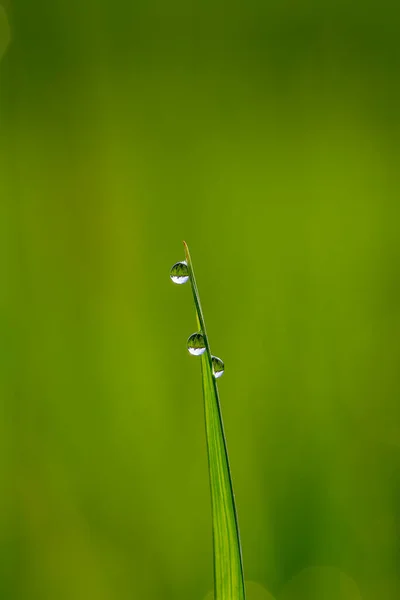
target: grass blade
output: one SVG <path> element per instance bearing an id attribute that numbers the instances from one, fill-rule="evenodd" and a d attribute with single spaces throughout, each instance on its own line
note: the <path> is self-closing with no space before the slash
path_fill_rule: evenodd
<path id="1" fill-rule="evenodd" d="M 206 351 L 201 357 L 202 376 L 209 472 L 212 510 L 214 565 L 214 594 L 215 600 L 245 600 L 245 593 L 240 538 L 226 442 L 219 398 L 217 382 L 213 374 L 212 363 L 212 357 L 199 295 L 188 245 L 184 242 L 186 258 L 196 311 L 198 326 L 204 337 Z"/>

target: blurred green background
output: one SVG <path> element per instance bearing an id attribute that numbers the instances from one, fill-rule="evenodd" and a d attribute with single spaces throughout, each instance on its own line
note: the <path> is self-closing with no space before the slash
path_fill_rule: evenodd
<path id="1" fill-rule="evenodd" d="M 400 596 L 400 283 L 399 193 L 400 189 L 400 14 L 394 2 L 307 1 L 204 3 L 85 0 L 9 0 L 0 11 L 0 498 L 0 598 L 6 600 L 189 600 L 202 600 L 212 587 L 211 523 L 199 362 L 187 354 L 185 340 L 196 328 L 189 286 L 175 287 L 169 279 L 169 266 L 183 258 L 182 238 L 190 244 L 213 351 L 226 362 L 226 374 L 219 384 L 240 521 L 246 578 L 253 581 L 253 600 L 262 585 L 275 600 L 397 600 Z"/>

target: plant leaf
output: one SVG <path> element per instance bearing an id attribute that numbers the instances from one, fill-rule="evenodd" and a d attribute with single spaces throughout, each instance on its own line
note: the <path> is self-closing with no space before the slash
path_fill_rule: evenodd
<path id="1" fill-rule="evenodd" d="M 225 435 L 219 398 L 217 382 L 213 374 L 212 363 L 212 357 L 199 295 L 188 245 L 184 242 L 186 258 L 194 300 L 198 325 L 204 336 L 206 351 L 201 357 L 201 361 L 207 446 L 212 510 L 213 542 L 214 560 L 214 594 L 215 600 L 245 600 L 245 592 L 241 550 L 239 530 Z"/>

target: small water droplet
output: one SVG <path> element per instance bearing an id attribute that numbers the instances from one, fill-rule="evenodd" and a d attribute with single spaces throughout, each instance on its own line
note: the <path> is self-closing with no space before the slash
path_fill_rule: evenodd
<path id="1" fill-rule="evenodd" d="M 170 272 L 170 277 L 173 282 L 177 284 L 183 284 L 187 282 L 189 278 L 188 266 L 186 261 L 181 261 L 173 265 Z"/>
<path id="2" fill-rule="evenodd" d="M 213 371 L 215 378 L 217 378 L 221 377 L 224 373 L 224 365 L 223 361 L 219 358 L 215 356 L 212 356 L 212 361 Z"/>
<path id="3" fill-rule="evenodd" d="M 206 349 L 203 335 L 200 333 L 194 333 L 189 337 L 187 342 L 187 346 L 189 353 L 195 356 L 198 356 L 204 353 Z"/>

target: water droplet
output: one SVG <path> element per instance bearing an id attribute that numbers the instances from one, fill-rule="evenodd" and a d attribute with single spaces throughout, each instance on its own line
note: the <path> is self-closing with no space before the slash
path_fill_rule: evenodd
<path id="1" fill-rule="evenodd" d="M 215 356 L 212 356 L 212 361 L 213 371 L 215 378 L 217 378 L 221 377 L 224 373 L 224 365 L 223 361 L 219 358 Z"/>
<path id="2" fill-rule="evenodd" d="M 187 265 L 187 261 L 181 261 L 173 265 L 170 272 L 170 277 L 173 282 L 177 284 L 183 284 L 187 282 L 189 278 L 189 274 Z"/>
<path id="3" fill-rule="evenodd" d="M 195 356 L 198 356 L 204 353 L 206 349 L 203 335 L 200 333 L 194 333 L 189 337 L 187 342 L 187 346 L 189 353 Z"/>

